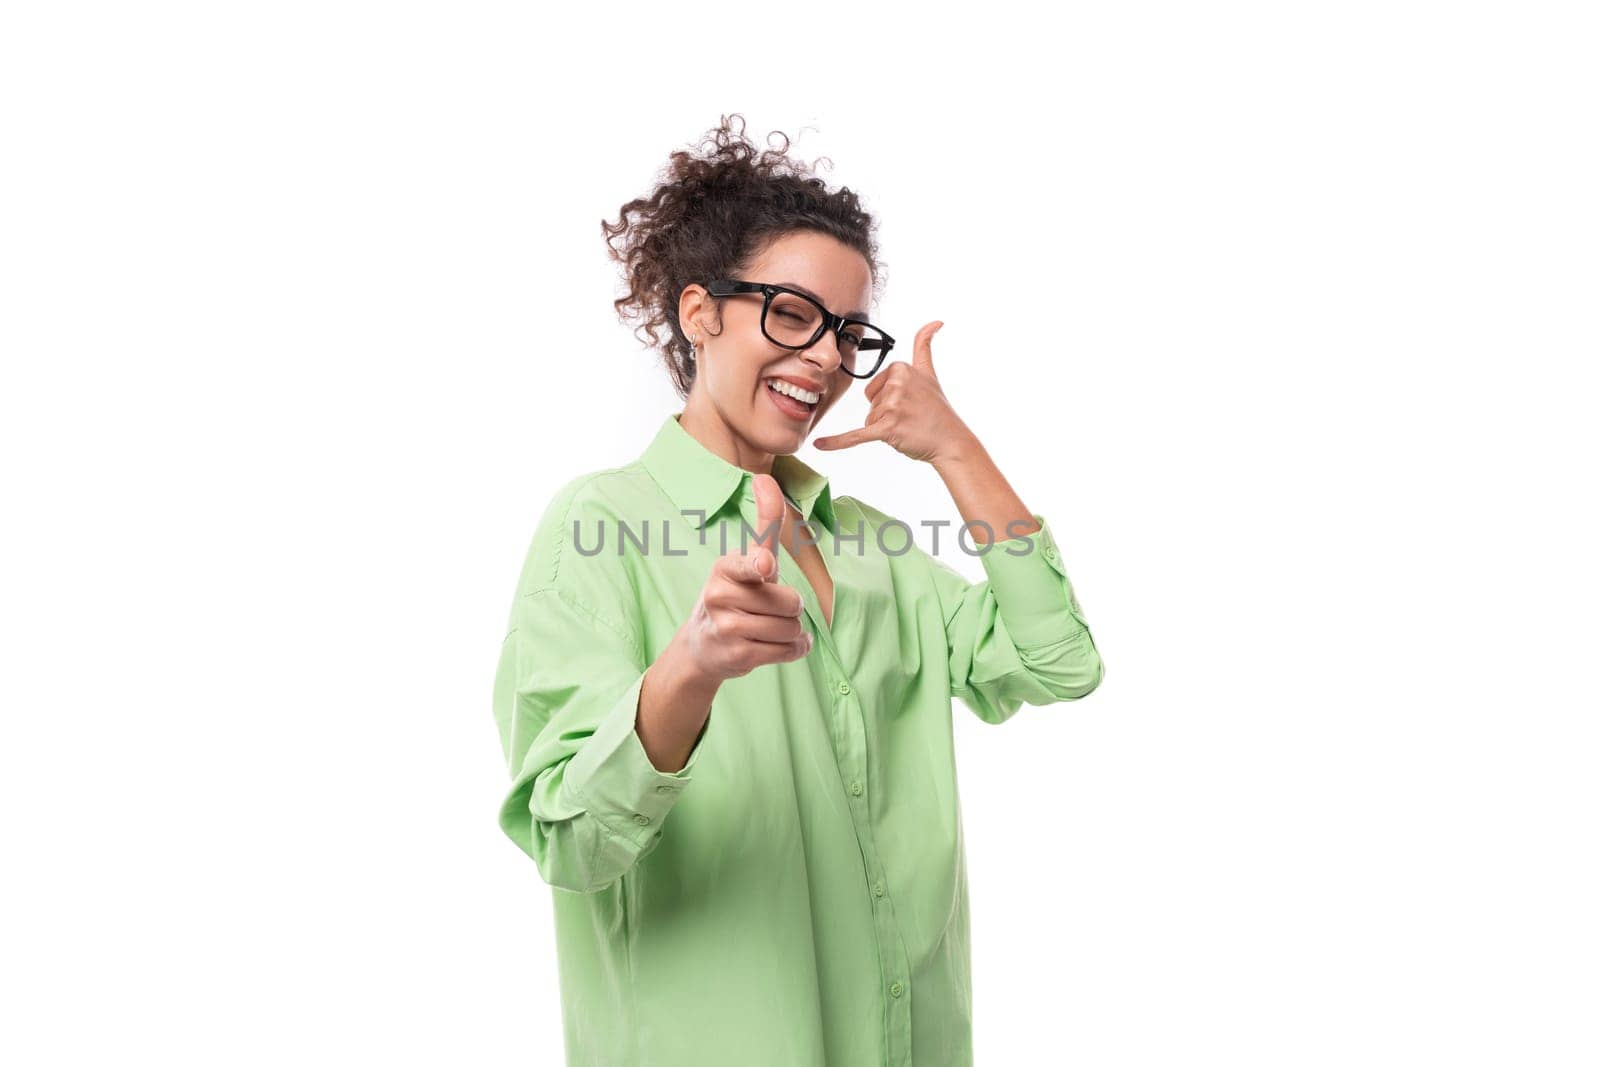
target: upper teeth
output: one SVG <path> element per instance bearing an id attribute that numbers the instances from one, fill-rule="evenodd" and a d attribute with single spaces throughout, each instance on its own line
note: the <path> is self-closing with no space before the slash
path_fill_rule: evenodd
<path id="1" fill-rule="evenodd" d="M 817 403 L 820 399 L 820 394 L 805 389 L 779 379 L 768 379 L 769 386 L 779 392 L 811 404 Z"/>

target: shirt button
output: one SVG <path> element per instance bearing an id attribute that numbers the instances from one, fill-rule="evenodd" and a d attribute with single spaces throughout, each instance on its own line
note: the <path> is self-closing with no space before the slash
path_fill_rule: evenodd
<path id="1" fill-rule="evenodd" d="M 873 886 L 873 892 L 875 896 L 880 898 L 884 896 L 885 890 L 882 882 L 878 881 Z"/>
<path id="2" fill-rule="evenodd" d="M 641 813 L 636 813 L 633 817 L 633 821 L 640 826 L 644 826 L 650 824 L 650 817 Z"/>
<path id="3" fill-rule="evenodd" d="M 851 691 L 851 686 L 846 680 L 840 680 L 837 686 L 839 693 L 848 695 Z"/>
<path id="4" fill-rule="evenodd" d="M 900 982 L 897 981 L 890 985 L 889 991 L 892 997 L 897 998 L 901 997 L 904 990 L 904 988 Z"/>
<path id="5" fill-rule="evenodd" d="M 860 796 L 863 791 L 862 784 L 858 781 L 852 781 L 849 788 L 852 795 L 856 796 Z"/>
<path id="6" fill-rule="evenodd" d="M 671 793 L 675 791 L 677 787 L 666 785 L 659 785 L 655 788 L 657 793 Z"/>
<path id="7" fill-rule="evenodd" d="M 1046 545 L 1044 551 L 1047 558 L 1055 558 L 1056 554 L 1056 551 L 1053 545 Z"/>

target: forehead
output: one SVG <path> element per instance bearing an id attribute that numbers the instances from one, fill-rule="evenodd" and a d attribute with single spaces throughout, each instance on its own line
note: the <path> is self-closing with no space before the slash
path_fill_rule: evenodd
<path id="1" fill-rule="evenodd" d="M 787 234 L 776 241 L 753 262 L 749 277 L 754 280 L 774 284 L 790 284 L 813 293 L 831 310 L 847 316 L 865 317 L 871 294 L 871 269 L 863 255 L 834 238 L 813 232 Z"/>

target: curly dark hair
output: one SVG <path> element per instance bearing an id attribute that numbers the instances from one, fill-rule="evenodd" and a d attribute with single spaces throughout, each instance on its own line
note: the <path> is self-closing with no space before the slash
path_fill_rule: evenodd
<path id="1" fill-rule="evenodd" d="M 615 223 L 601 220 L 611 257 L 622 266 L 629 290 L 613 302 L 621 320 L 639 322 L 634 335 L 661 355 L 680 397 L 687 398 L 695 376 L 695 363 L 677 315 L 680 294 L 687 285 L 740 274 L 777 239 L 798 231 L 815 231 L 832 237 L 865 256 L 871 272 L 874 301 L 881 290 L 883 265 L 878 258 L 875 219 L 863 209 L 859 195 L 844 186 L 831 192 L 807 165 L 787 155 L 791 140 L 779 130 L 782 146 L 763 151 L 744 137 L 744 116 L 729 114 L 695 146 L 707 152 L 674 151 L 658 176 L 658 184 L 650 195 L 624 203 Z"/>

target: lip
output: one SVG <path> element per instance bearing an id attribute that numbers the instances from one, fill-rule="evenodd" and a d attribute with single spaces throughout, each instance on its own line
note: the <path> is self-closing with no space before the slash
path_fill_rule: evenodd
<path id="1" fill-rule="evenodd" d="M 817 406 L 806 407 L 799 401 L 778 392 L 763 384 L 760 391 L 766 395 L 767 402 L 785 419 L 795 423 L 809 425 L 816 415 Z"/>
<path id="2" fill-rule="evenodd" d="M 792 375 L 777 374 L 763 376 L 763 381 L 770 378 L 780 380 L 809 391 L 819 394 L 818 406 L 826 397 L 827 391 L 825 385 Z"/>

